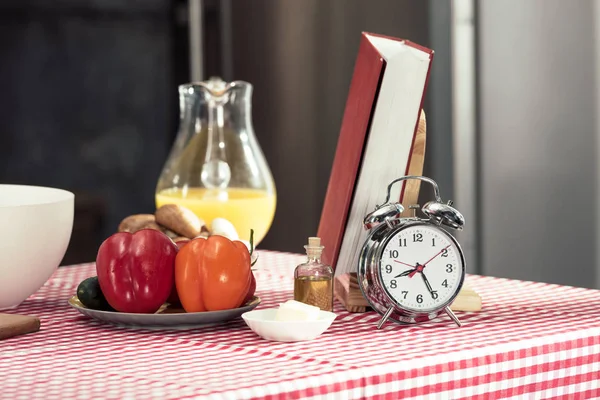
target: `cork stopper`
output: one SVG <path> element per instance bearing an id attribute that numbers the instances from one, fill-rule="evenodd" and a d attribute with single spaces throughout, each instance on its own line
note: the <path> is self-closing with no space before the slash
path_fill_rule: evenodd
<path id="1" fill-rule="evenodd" d="M 318 237 L 309 237 L 308 242 L 308 246 L 311 247 L 320 247 L 320 238 Z"/>
<path id="2" fill-rule="evenodd" d="M 311 258 L 320 258 L 324 246 L 321 246 L 321 239 L 318 237 L 309 237 L 308 240 L 308 245 L 304 246 L 306 250 L 307 255 Z"/>

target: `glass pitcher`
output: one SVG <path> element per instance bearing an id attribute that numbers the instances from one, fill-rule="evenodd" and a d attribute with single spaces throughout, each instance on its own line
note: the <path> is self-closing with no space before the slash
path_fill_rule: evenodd
<path id="1" fill-rule="evenodd" d="M 207 81 L 179 85 L 180 119 L 178 134 L 161 174 L 156 189 L 156 207 L 166 204 L 178 204 L 190 209 L 210 227 L 212 220 L 219 217 L 229 220 L 235 227 L 240 239 L 250 240 L 250 229 L 254 229 L 254 241 L 257 245 L 269 231 L 276 208 L 276 191 L 271 172 L 255 136 L 252 124 L 251 110 L 252 84 L 242 81 L 226 82 L 215 76 Z"/>

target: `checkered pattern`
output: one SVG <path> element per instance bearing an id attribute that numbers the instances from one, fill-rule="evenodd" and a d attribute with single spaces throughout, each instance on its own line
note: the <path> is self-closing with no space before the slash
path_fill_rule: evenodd
<path id="1" fill-rule="evenodd" d="M 68 306 L 67 299 L 74 294 L 80 281 L 95 274 L 94 266 L 89 264 L 60 268 L 43 288 L 12 312 L 40 316 L 42 321 L 41 331 L 0 342 L 0 399 L 194 399 L 373 398 L 377 399 L 422 398 L 426 396 L 443 399 L 548 398 L 600 398 L 600 291 L 470 275 L 466 280 L 483 297 L 484 311 L 477 313 L 458 313 L 464 326 L 458 329 L 446 318 L 416 326 L 400 326 L 389 322 L 382 330 L 376 330 L 377 314 L 348 314 L 338 303 L 334 308 L 339 317 L 322 336 L 311 342 L 283 343 L 265 341 L 256 336 L 241 319 L 218 325 L 189 330 L 145 330 L 117 327 L 86 318 Z M 258 308 L 273 307 L 292 296 L 292 270 L 304 258 L 300 255 L 262 251 L 257 266 L 257 293 L 264 301 Z"/>

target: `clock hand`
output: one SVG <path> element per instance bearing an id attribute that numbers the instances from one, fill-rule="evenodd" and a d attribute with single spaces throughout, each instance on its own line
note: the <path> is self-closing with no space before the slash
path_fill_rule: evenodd
<path id="1" fill-rule="evenodd" d="M 395 278 L 397 278 L 405 276 L 410 274 L 413 270 L 412 268 L 411 270 L 407 270 L 394 277 Z"/>
<path id="2" fill-rule="evenodd" d="M 394 262 L 402 264 L 410 267 L 415 268 L 415 266 L 407 263 L 402 262 L 397 260 L 393 260 Z"/>
<path id="3" fill-rule="evenodd" d="M 411 272 L 407 275 L 411 278 L 418 272 L 420 272 L 422 273 L 424 266 L 418 263 L 417 264 L 413 271 L 409 271 Z"/>
<path id="4" fill-rule="evenodd" d="M 442 253 L 443 253 L 443 251 L 447 249 L 452 245 L 448 245 L 441 250 L 425 263 L 423 265 L 424 267 L 430 262 Z"/>
<path id="5" fill-rule="evenodd" d="M 422 270 L 421 275 L 422 277 L 427 288 L 427 289 L 430 293 L 435 300 L 435 298 L 433 294 L 433 289 L 423 271 Z"/>
<path id="6" fill-rule="evenodd" d="M 422 265 L 417 264 L 417 268 L 409 274 L 409 277 L 415 276 L 413 275 L 418 272 L 422 272 L 422 271 L 425 267 L 430 262 L 441 254 L 442 254 L 444 250 L 448 249 L 451 245 L 449 245 L 445 247 L 432 257 L 425 263 Z"/>

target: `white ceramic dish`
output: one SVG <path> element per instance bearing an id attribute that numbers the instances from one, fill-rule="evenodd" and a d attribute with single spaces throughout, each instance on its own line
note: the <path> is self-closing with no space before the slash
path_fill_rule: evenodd
<path id="1" fill-rule="evenodd" d="M 252 300 L 243 306 L 238 308 L 229 310 L 204 312 L 186 313 L 181 309 L 171 309 L 164 306 L 153 314 L 147 314 L 125 313 L 113 311 L 105 311 L 90 309 L 84 306 L 75 294 L 69 300 L 69 304 L 82 314 L 90 318 L 116 325 L 127 327 L 135 327 L 155 329 L 185 329 L 198 328 L 199 326 L 220 323 L 239 317 L 244 313 L 253 309 L 260 304 L 261 299 L 255 296 Z"/>
<path id="2" fill-rule="evenodd" d="M 16 306 L 39 289 L 50 277 L 58 267 L 64 256 L 72 233 L 74 209 L 74 194 L 64 190 L 46 187 L 19 185 L 0 185 L 0 309 Z"/>
<path id="3" fill-rule="evenodd" d="M 318 337 L 327 330 L 337 316 L 336 314 L 326 311 L 320 311 L 317 320 L 309 321 L 279 321 L 275 320 L 277 308 L 269 309 L 256 310 L 244 313 L 242 317 L 251 330 L 264 339 L 273 341 L 290 342 L 313 340 Z"/>

